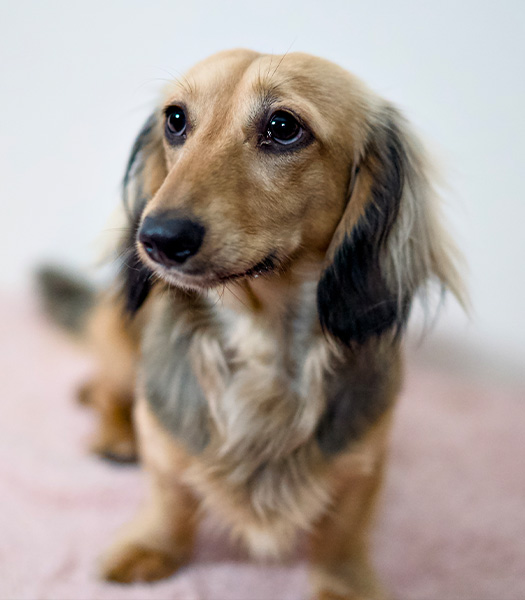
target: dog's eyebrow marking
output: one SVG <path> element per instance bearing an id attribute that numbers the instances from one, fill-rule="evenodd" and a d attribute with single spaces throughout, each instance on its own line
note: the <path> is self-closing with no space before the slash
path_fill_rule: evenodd
<path id="1" fill-rule="evenodd" d="M 169 91 L 169 94 L 165 103 L 165 106 L 169 106 L 175 104 L 180 104 L 182 103 L 175 98 L 179 98 L 181 91 L 185 98 L 186 97 L 192 98 L 197 94 L 197 89 L 195 81 L 190 82 L 190 80 L 186 75 L 181 75 L 180 77 L 172 79 L 169 83 L 168 87 Z"/>
<path id="2" fill-rule="evenodd" d="M 174 87 L 180 88 L 189 95 L 194 95 L 196 90 L 195 86 L 195 82 L 192 83 L 186 75 L 182 74 L 172 82 Z"/>
<path id="3" fill-rule="evenodd" d="M 268 89 L 259 89 L 259 82 L 257 82 L 255 92 L 255 97 L 247 115 L 246 120 L 246 124 L 251 132 L 255 128 L 259 130 L 266 125 L 265 119 L 269 118 L 272 107 L 281 101 L 281 98 Z M 251 135 L 248 130 L 242 143 L 248 143 Z"/>

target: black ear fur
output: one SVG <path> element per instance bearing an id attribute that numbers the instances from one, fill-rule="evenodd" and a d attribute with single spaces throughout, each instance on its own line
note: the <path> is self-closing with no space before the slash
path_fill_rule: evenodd
<path id="1" fill-rule="evenodd" d="M 157 120 L 156 114 L 152 114 L 144 124 L 133 144 L 123 180 L 123 200 L 128 220 L 128 231 L 123 240 L 120 248 L 121 264 L 120 280 L 125 309 L 130 316 L 134 316 L 141 307 L 152 289 L 152 271 L 141 262 L 135 245 L 137 232 L 140 222 L 142 213 L 148 200 L 142 185 L 142 177 L 148 153 L 148 148 L 152 143 Z"/>
<path id="2" fill-rule="evenodd" d="M 122 285 L 122 293 L 124 297 L 124 306 L 127 314 L 133 316 L 142 306 L 149 294 L 153 286 L 152 279 L 153 272 L 146 266 L 141 261 L 136 248 L 135 243 L 136 236 L 140 221 L 140 216 L 147 200 L 143 200 L 140 204 L 142 205 L 142 209 L 136 211 L 136 216 L 129 225 L 129 232 L 126 237 L 125 248 L 122 253 L 122 262 L 120 274 Z"/>
<path id="3" fill-rule="evenodd" d="M 320 279 L 317 292 L 318 313 L 323 330 L 345 344 L 362 343 L 391 329 L 399 331 L 407 320 L 410 306 L 410 298 L 400 298 L 397 291 L 389 290 L 381 266 L 381 256 L 385 249 L 388 238 L 399 212 L 407 166 L 407 158 L 404 150 L 402 137 L 394 121 L 390 118 L 382 125 L 378 125 L 372 135 L 356 177 L 369 176 L 371 181 L 365 212 L 351 231 L 346 233 L 341 243 L 334 253 L 332 262 L 325 270 Z"/>

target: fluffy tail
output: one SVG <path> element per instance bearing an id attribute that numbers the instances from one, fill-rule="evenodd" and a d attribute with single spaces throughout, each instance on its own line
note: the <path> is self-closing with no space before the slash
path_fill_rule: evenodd
<path id="1" fill-rule="evenodd" d="M 77 338 L 82 338 L 87 321 L 97 295 L 97 290 L 90 282 L 60 268 L 49 266 L 43 266 L 36 272 L 36 283 L 40 298 L 41 304 L 46 315 L 64 331 Z"/>

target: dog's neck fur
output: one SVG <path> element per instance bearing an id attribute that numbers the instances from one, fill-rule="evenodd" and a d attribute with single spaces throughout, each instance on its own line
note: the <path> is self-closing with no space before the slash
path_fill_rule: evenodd
<path id="1" fill-rule="evenodd" d="M 323 370 L 328 363 L 329 348 L 320 328 L 316 310 L 316 282 L 293 281 L 292 273 L 247 282 L 225 291 L 212 306 L 217 320 L 223 323 L 221 343 L 211 337 L 203 336 L 202 346 L 193 353 L 193 357 L 206 356 L 211 359 L 200 363 L 198 378 L 203 389 L 218 428 L 223 433 L 227 446 L 237 453 L 246 445 L 246 432 L 250 430 L 259 441 L 271 434 L 274 440 L 267 440 L 267 448 L 274 447 L 273 458 L 282 457 L 310 439 L 314 435 L 317 422 L 324 407 L 322 386 Z M 215 346 L 215 356 L 209 350 Z M 219 374 L 219 364 L 225 365 Z"/>
<path id="2" fill-rule="evenodd" d="M 212 310 L 224 324 L 224 347 L 215 339 L 204 336 L 192 352 L 193 366 L 207 402 L 216 430 L 200 457 L 194 482 L 206 498 L 220 499 L 214 505 L 223 506 L 222 495 L 239 498 L 239 505 L 228 502 L 225 517 L 233 508 L 237 514 L 242 512 L 245 525 L 239 535 L 261 554 L 278 555 L 293 541 L 296 527 L 306 528 L 324 509 L 328 501 L 319 471 L 322 460 L 315 441 L 315 431 L 324 408 L 323 373 L 328 361 L 327 345 L 320 328 L 316 310 L 316 281 L 299 281 L 289 272 L 275 276 L 264 276 L 237 284 L 219 292 Z M 264 523 L 275 523 L 278 529 L 289 531 L 286 536 L 265 535 Z"/>
<path id="3" fill-rule="evenodd" d="M 152 329 L 146 337 L 143 372 L 149 404 L 170 432 L 189 446 L 199 467 L 187 475 L 212 505 L 224 507 L 225 517 L 243 514 L 243 531 L 238 533 L 251 545 L 268 554 L 278 554 L 291 542 L 296 528 L 307 528 L 325 509 L 329 501 L 323 479 L 325 461 L 331 458 L 322 451 L 324 443 L 319 437 L 319 427 L 329 404 L 365 385 L 372 390 L 344 403 L 356 416 L 350 434 L 358 437 L 362 427 L 375 420 L 386 408 L 376 402 L 373 390 L 384 380 L 384 373 L 367 365 L 370 376 L 362 381 L 361 366 L 342 362 L 336 349 L 322 333 L 317 312 L 316 297 L 317 279 L 287 273 L 267 275 L 206 294 L 165 296 L 160 301 Z M 344 449 L 350 439 L 346 428 L 328 421 L 323 426 L 332 445 L 327 450 L 328 454 Z M 263 531 L 269 522 L 287 535 L 266 538 Z M 341 382 L 341 389 L 332 387 L 330 374 L 335 369 L 344 369 L 335 380 Z"/>
<path id="4" fill-rule="evenodd" d="M 266 321 L 269 326 L 276 325 L 289 314 L 290 308 L 303 300 L 305 286 L 311 288 L 319 279 L 323 261 L 320 257 L 314 258 L 310 257 L 294 261 L 293 265 L 285 271 L 279 273 L 265 274 L 236 282 L 215 292 L 218 297 L 218 305 L 226 307 L 238 313 L 253 317 L 260 321 Z"/>

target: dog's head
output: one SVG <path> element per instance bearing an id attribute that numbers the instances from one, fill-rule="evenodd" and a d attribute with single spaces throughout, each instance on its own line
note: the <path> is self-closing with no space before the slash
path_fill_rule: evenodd
<path id="1" fill-rule="evenodd" d="M 326 332 L 344 343 L 360 343 L 389 331 L 397 331 L 405 323 L 414 292 L 432 278 L 457 291 L 455 272 L 446 241 L 435 217 L 430 186 L 426 178 L 421 151 L 398 112 L 343 69 L 327 61 L 304 54 L 290 54 L 283 57 L 262 55 L 244 49 L 217 54 L 195 66 L 186 76 L 169 87 L 161 107 L 149 118 L 134 145 L 125 180 L 125 190 L 133 195 L 131 210 L 133 252 L 127 259 L 128 307 L 136 311 L 149 291 L 151 272 L 177 287 L 201 290 L 251 276 L 278 277 L 304 259 L 323 266 L 318 286 L 318 316 Z"/>

